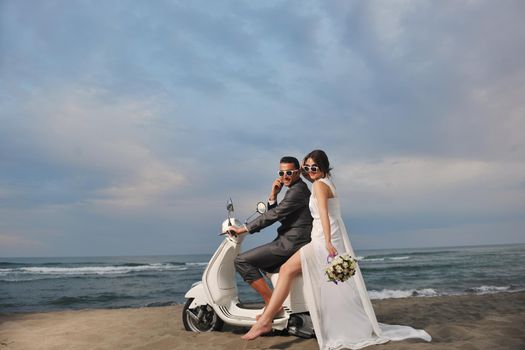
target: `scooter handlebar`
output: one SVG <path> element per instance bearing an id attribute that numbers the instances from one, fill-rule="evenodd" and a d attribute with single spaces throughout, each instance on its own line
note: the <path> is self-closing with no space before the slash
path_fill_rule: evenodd
<path id="1" fill-rule="evenodd" d="M 227 231 L 221 233 L 218 235 L 224 235 L 226 234 L 235 235 L 236 237 L 237 233 L 231 230 L 227 230 Z"/>
<path id="2" fill-rule="evenodd" d="M 227 229 L 231 226 L 237 227 L 241 227 L 242 225 L 242 223 L 238 220 L 234 218 L 229 218 L 231 219 L 227 219 L 222 223 L 221 232 L 223 232 L 219 235 L 223 235 L 227 233 L 233 235 L 238 235 L 234 232 Z"/>

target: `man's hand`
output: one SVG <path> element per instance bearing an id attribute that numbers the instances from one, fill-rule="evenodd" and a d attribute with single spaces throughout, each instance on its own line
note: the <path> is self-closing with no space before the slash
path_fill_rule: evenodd
<path id="1" fill-rule="evenodd" d="M 247 232 L 247 230 L 245 226 L 237 227 L 234 226 L 230 226 L 227 228 L 227 232 L 233 233 L 237 235 L 242 234 Z"/>
<path id="2" fill-rule="evenodd" d="M 269 198 L 270 201 L 275 201 L 277 198 L 278 193 L 280 192 L 283 186 L 282 179 L 283 178 L 279 177 L 273 182 L 272 187 L 272 189 Z"/>

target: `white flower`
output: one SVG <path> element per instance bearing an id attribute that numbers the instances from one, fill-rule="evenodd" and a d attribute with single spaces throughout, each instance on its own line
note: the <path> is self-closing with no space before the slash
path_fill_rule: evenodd
<path id="1" fill-rule="evenodd" d="M 342 255 L 338 256 L 331 261 L 325 269 L 325 273 L 329 282 L 333 282 L 337 284 L 337 282 L 343 282 L 347 280 L 355 274 L 356 269 L 357 265 L 356 261 L 352 257 L 347 254 Z"/>

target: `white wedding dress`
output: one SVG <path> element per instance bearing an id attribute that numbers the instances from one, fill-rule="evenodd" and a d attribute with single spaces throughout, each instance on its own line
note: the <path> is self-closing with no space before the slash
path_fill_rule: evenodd
<path id="1" fill-rule="evenodd" d="M 393 340 L 401 340 L 411 338 L 420 338 L 426 341 L 431 341 L 430 335 L 423 330 L 417 330 L 409 326 L 378 324 L 373 308 L 368 295 L 360 269 L 358 267 L 354 276 L 345 282 L 336 284 L 327 281 L 324 270 L 327 265 L 327 252 L 316 198 L 312 192 L 309 205 L 313 218 L 312 241 L 301 248 L 301 264 L 306 302 L 310 312 L 320 350 L 330 350 L 347 348 L 356 349 L 375 344 L 380 344 Z M 317 181 L 322 181 L 330 187 L 335 198 L 328 198 L 328 211 L 331 229 L 331 240 L 339 254 L 347 253 L 356 257 L 351 245 L 342 219 L 338 200 L 335 188 L 330 179 L 324 178 Z"/>

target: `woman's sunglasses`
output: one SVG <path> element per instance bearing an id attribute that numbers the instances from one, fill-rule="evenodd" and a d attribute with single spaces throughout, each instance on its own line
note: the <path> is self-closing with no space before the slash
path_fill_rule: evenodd
<path id="1" fill-rule="evenodd" d="M 303 167 L 304 171 L 308 173 L 309 172 L 316 173 L 319 169 L 320 168 L 316 165 L 304 165 Z"/>
<path id="2" fill-rule="evenodd" d="M 296 172 L 298 172 L 298 170 L 290 170 L 284 171 L 280 170 L 279 172 L 278 170 L 278 175 L 281 177 L 285 176 L 283 175 L 291 176 Z"/>

